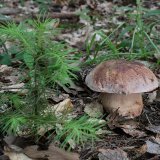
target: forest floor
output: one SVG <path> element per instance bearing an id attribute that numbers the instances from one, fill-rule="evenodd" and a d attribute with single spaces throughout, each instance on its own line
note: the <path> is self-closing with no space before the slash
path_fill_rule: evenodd
<path id="1" fill-rule="evenodd" d="M 100 33 L 93 37 L 96 32 L 101 30 L 107 35 L 122 54 L 121 59 L 124 58 L 138 61 L 144 64 L 152 70 L 160 82 L 160 58 L 158 48 L 160 52 L 160 25 L 160 3 L 158 0 L 144 1 L 143 6 L 151 16 L 151 17 L 142 20 L 146 28 L 153 24 L 152 30 L 154 30 L 150 39 L 154 40 L 155 48 L 152 46 L 148 49 L 147 42 L 145 47 L 147 51 L 153 53 L 148 55 L 142 56 L 138 53 L 132 57 L 127 54 L 130 50 L 128 46 L 131 46 L 132 53 L 139 52 L 136 45 L 132 46 L 134 30 L 130 29 L 138 22 L 132 14 L 137 12 L 136 2 L 124 0 L 120 1 L 106 1 L 104 0 L 100 1 L 92 0 L 62 1 L 58 0 L 54 1 L 28 0 L 2 0 L 0 7 L 0 24 L 4 25 L 12 21 L 18 24 L 27 19 L 33 19 L 46 17 L 59 20 L 54 24 L 57 28 L 61 28 L 61 32 L 53 38 L 58 42 L 62 41 L 77 51 L 71 54 L 83 55 L 78 62 L 87 62 L 77 74 L 77 78 L 72 85 L 68 86 L 61 85 L 56 88 L 56 94 L 51 87 L 48 101 L 54 105 L 61 104 L 63 110 L 66 106 L 73 109 L 71 114 L 74 118 L 86 114 L 90 117 L 95 118 L 96 112 L 101 112 L 102 116 L 101 120 L 107 123 L 99 132 L 100 138 L 94 142 L 87 141 L 83 146 L 74 145 L 74 142 L 69 142 L 72 147 L 69 153 L 58 148 L 58 144 L 52 142 L 47 149 L 36 150 L 38 147 L 43 148 L 48 140 L 46 137 L 47 131 L 36 143 L 30 136 L 21 134 L 17 135 L 1 135 L 1 151 L 0 160 L 10 159 L 11 160 L 43 159 L 54 160 L 74 160 L 78 159 L 83 160 L 125 160 L 129 159 L 138 160 L 156 160 L 160 159 L 160 90 L 157 89 L 151 92 L 143 93 L 144 108 L 141 115 L 133 119 L 126 119 L 120 116 L 115 113 L 109 114 L 102 111 L 102 107 L 98 100 L 99 93 L 90 90 L 85 83 L 85 78 L 88 73 L 97 64 L 104 60 L 113 59 L 117 59 L 111 54 L 114 50 L 109 43 L 102 47 L 96 52 L 96 48 L 100 42 Z M 19 72 L 20 61 L 15 61 L 8 65 L 3 61 L 1 56 L 1 62 L 0 71 L 0 81 L 1 93 L 6 94 L 2 87 L 8 87 L 7 92 L 17 93 L 22 84 L 17 84 L 17 79 Z M 93 38 L 95 42 L 89 49 L 89 54 L 87 51 L 87 45 Z M 100 58 L 91 62 L 96 53 Z M 3 55 L 3 46 L 0 46 L 0 54 Z M 107 51 L 108 56 L 99 56 Z M 1 114 L 3 114 L 5 109 L 1 106 Z M 7 43 L 5 47 L 9 48 L 10 43 Z M 7 86 L 11 86 L 17 89 L 11 89 Z M 149 13 L 151 10 L 156 12 Z M 4 58 L 3 60 L 10 61 Z M 130 41 L 128 40 L 130 36 Z"/>

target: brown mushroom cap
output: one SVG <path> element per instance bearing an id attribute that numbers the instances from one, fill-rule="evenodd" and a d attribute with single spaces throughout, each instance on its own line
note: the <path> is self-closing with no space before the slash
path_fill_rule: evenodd
<path id="1" fill-rule="evenodd" d="M 138 62 L 131 62 L 123 60 L 109 60 L 111 61 L 106 61 L 101 63 L 90 72 L 87 76 L 85 81 L 88 87 L 93 90 L 99 92 L 115 93 L 120 94 L 126 94 L 137 93 L 148 92 L 158 87 L 158 81 L 156 77 L 153 72 L 144 65 Z"/>

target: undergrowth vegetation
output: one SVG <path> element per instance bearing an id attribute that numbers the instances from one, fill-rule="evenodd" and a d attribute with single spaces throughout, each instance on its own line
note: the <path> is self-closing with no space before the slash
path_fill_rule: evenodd
<path id="1" fill-rule="evenodd" d="M 2 93 L 1 96 L 1 106 L 9 105 L 6 111 L 1 116 L 1 129 L 4 133 L 13 134 L 18 134 L 26 132 L 29 134 L 38 134 L 39 129 L 45 128 L 45 130 L 56 130 L 56 123 L 61 124 L 63 129 L 61 133 L 57 133 L 60 138 L 62 133 L 65 134 L 67 140 L 73 138 L 77 141 L 75 143 L 81 144 L 88 139 L 92 138 L 92 140 L 97 137 L 94 131 L 96 131 L 102 127 L 95 123 L 94 126 L 91 122 L 80 124 L 88 119 L 82 117 L 82 119 L 75 120 L 73 119 L 69 123 L 67 119 L 64 114 L 63 117 L 56 117 L 54 113 L 44 113 L 44 111 L 49 105 L 46 94 L 49 87 L 54 89 L 56 85 L 69 85 L 76 77 L 75 72 L 81 69 L 75 65 L 78 59 L 70 52 L 74 52 L 74 50 L 63 43 L 55 41 L 51 38 L 57 33 L 58 33 L 58 29 L 54 28 L 55 21 L 45 20 L 41 22 L 39 21 L 32 21 L 30 20 L 26 22 L 18 25 L 11 23 L 7 24 L 7 26 L 1 26 L 0 29 L 1 40 L 3 40 L 3 43 L 8 42 L 12 42 L 11 48 L 16 45 L 16 51 L 14 57 L 9 53 L 10 61 L 16 60 L 20 60 L 22 62 L 20 66 L 20 72 L 25 74 L 20 78 L 20 82 L 25 82 L 25 86 L 21 89 L 26 91 L 26 95 L 18 95 Z M 72 126 L 74 126 L 74 130 L 71 130 Z"/>
<path id="2" fill-rule="evenodd" d="M 159 35 L 155 30 L 155 28 L 160 22 L 157 17 L 160 15 L 160 11 L 151 11 L 143 8 L 140 0 L 137 0 L 136 14 L 132 8 L 118 8 L 120 9 L 128 9 L 126 20 L 127 21 L 114 28 L 109 34 L 101 30 L 96 31 L 86 42 L 86 53 L 85 62 L 79 65 L 79 56 L 72 54 L 77 50 L 70 47 L 65 42 L 56 41 L 53 37 L 60 33 L 60 29 L 55 28 L 57 21 L 55 20 L 27 20 L 18 25 L 14 23 L 10 23 L 0 26 L 0 46 L 4 52 L 0 56 L 0 63 L 10 65 L 15 61 L 20 61 L 19 71 L 21 75 L 19 82 L 25 82 L 25 86 L 22 88 L 22 92 L 18 94 L 2 92 L 0 94 L 0 101 L 1 111 L 0 128 L 4 134 L 27 134 L 38 135 L 42 128 L 46 131 L 55 131 L 56 133 L 54 140 L 62 141 L 62 147 L 66 148 L 69 142 L 73 141 L 77 144 L 83 145 L 88 140 L 93 141 L 98 139 L 96 132 L 104 126 L 95 121 L 94 122 L 88 121 L 89 118 L 85 115 L 79 118 L 68 119 L 67 114 L 57 117 L 54 112 L 50 113 L 44 113 L 44 112 L 50 104 L 49 103 L 46 95 L 49 88 L 52 88 L 56 93 L 55 89 L 57 85 L 64 86 L 62 85 L 68 86 L 77 78 L 75 73 L 81 70 L 80 66 L 96 64 L 109 59 L 125 58 L 128 59 L 147 59 L 156 54 L 160 54 L 160 50 L 158 46 L 160 44 Z M 6 48 L 6 43 L 10 44 L 9 48 Z M 40 0 L 35 0 L 41 3 L 44 3 Z M 58 123 L 61 127 L 57 127 Z M 71 142 L 69 147 L 71 149 Z"/>
<path id="3" fill-rule="evenodd" d="M 104 32 L 104 30 L 97 30 L 90 39 L 88 39 L 86 43 L 87 59 L 87 64 L 94 63 L 99 63 L 102 61 L 110 59 L 124 58 L 133 60 L 136 59 L 147 59 L 154 56 L 156 54 L 160 54 L 160 48 L 158 47 L 160 43 L 159 37 L 159 33 L 156 29 L 160 23 L 159 18 L 160 20 L 160 11 L 158 10 L 150 10 L 142 7 L 142 1 L 138 0 L 137 1 L 137 7 L 135 11 L 135 8 L 125 7 L 120 7 L 116 9 L 118 10 L 125 14 L 125 21 L 120 23 L 116 28 L 113 28 L 111 32 L 107 33 Z M 160 63 L 159 60 L 158 63 Z"/>

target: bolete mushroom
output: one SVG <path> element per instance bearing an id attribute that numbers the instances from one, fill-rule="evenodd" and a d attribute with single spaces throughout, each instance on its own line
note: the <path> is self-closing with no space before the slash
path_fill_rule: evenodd
<path id="1" fill-rule="evenodd" d="M 123 60 L 109 60 L 111 61 L 106 61 L 101 63 L 92 70 L 86 77 L 85 81 L 88 87 L 93 90 L 99 92 L 101 92 L 100 97 L 101 102 L 104 107 L 105 110 L 109 112 L 113 112 L 117 109 L 118 114 L 123 116 L 127 118 L 133 118 L 138 116 L 141 114 L 143 107 L 143 102 L 141 93 L 146 92 L 152 91 L 154 89 L 158 87 L 158 81 L 156 77 L 152 71 L 144 65 L 138 62 L 131 62 Z"/>

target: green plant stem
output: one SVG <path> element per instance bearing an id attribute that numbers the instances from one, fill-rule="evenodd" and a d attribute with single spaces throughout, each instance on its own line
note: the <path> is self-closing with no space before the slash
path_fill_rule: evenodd
<path id="1" fill-rule="evenodd" d="M 160 50 L 158 48 L 151 39 L 148 34 L 144 31 L 144 33 L 152 45 L 157 51 L 160 55 Z"/>
<path id="2" fill-rule="evenodd" d="M 130 51 L 131 54 L 133 51 L 134 44 L 136 31 L 137 30 L 137 26 L 136 26 L 133 33 L 131 46 L 129 51 Z"/>
<path id="3" fill-rule="evenodd" d="M 34 110 L 35 108 L 34 113 L 36 115 L 38 115 L 38 99 L 39 95 L 38 92 L 39 92 L 37 78 L 37 67 L 38 69 L 37 64 L 36 62 L 34 69 L 34 91 L 33 89 L 34 93 Z"/>
<path id="4" fill-rule="evenodd" d="M 140 46 L 141 52 L 141 53 L 145 54 L 145 49 L 144 51 L 145 42 L 144 44 L 145 40 L 144 35 L 143 30 L 144 32 L 144 26 L 142 18 L 142 12 L 143 14 L 142 9 L 142 0 L 137 0 L 137 27 L 138 25 L 137 29 L 138 31 L 137 32 Z"/>

